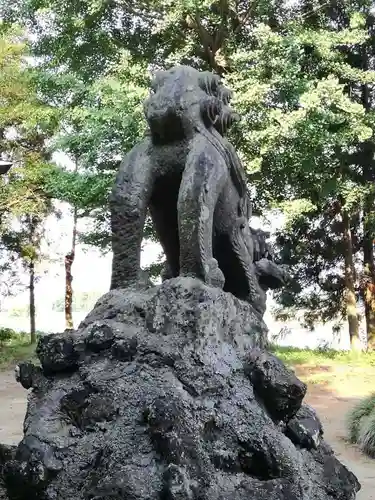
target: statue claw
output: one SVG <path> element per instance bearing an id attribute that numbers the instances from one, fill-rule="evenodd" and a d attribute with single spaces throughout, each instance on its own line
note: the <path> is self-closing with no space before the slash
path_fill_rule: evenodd
<path id="1" fill-rule="evenodd" d="M 219 267 L 216 259 L 212 258 L 207 261 L 205 265 L 205 282 L 211 286 L 222 289 L 224 288 L 225 280 L 224 274 Z"/>

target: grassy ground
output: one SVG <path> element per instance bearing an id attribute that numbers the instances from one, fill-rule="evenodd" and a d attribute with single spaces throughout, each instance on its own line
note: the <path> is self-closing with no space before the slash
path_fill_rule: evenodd
<path id="1" fill-rule="evenodd" d="M 354 365 L 366 367 L 375 367 L 375 352 L 367 352 L 337 351 L 332 349 L 316 350 L 287 347 L 273 346 L 272 349 L 273 353 L 281 359 L 289 366 L 308 365 L 314 365 L 316 366 L 329 364 L 330 365 Z"/>
<path id="2" fill-rule="evenodd" d="M 285 364 L 293 369 L 301 380 L 308 384 L 316 384 L 342 397 L 348 397 L 354 393 L 359 397 L 367 395 L 375 379 L 375 352 L 364 353 L 352 352 L 342 352 L 331 350 L 313 350 L 274 346 L 272 349 L 273 353 L 283 360 Z"/>
<path id="3" fill-rule="evenodd" d="M 30 344 L 30 336 L 26 334 L 19 334 L 0 346 L 0 370 L 6 370 L 15 366 L 19 362 L 29 360 L 36 361 L 35 348 L 36 346 Z"/>

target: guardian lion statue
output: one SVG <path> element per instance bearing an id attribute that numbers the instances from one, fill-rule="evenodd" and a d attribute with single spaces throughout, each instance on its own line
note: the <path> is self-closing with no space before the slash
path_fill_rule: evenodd
<path id="1" fill-rule="evenodd" d="M 251 213 L 251 206 L 244 170 L 234 148 L 225 137 L 227 130 L 239 117 L 229 106 L 231 92 L 223 86 L 219 77 L 209 72 L 200 72 L 188 66 L 179 66 L 156 74 L 151 86 L 151 94 L 144 104 L 144 110 L 149 129 L 147 136 L 127 154 L 121 164 L 110 200 L 112 233 L 113 261 L 111 288 L 124 288 L 137 282 L 139 278 L 141 246 L 146 215 L 149 210 L 157 235 L 166 255 L 168 277 L 189 276 L 197 278 L 212 286 L 219 287 L 248 302 L 262 315 L 265 309 L 266 294 L 258 282 L 254 263 L 252 234 L 248 224 Z"/>

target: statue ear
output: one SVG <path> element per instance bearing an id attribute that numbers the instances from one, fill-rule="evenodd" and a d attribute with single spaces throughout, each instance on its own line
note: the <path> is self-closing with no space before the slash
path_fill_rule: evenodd
<path id="1" fill-rule="evenodd" d="M 167 72 L 162 70 L 159 70 L 155 72 L 155 73 L 150 86 L 153 91 L 156 92 L 157 88 L 160 87 L 163 82 L 163 81 L 167 75 Z"/>
<path id="2" fill-rule="evenodd" d="M 212 73 L 208 71 L 205 71 L 200 73 L 199 80 L 199 85 L 201 89 L 205 91 L 208 95 L 213 95 L 217 96 L 219 92 L 219 87 L 221 84 L 221 80 L 219 76 Z"/>

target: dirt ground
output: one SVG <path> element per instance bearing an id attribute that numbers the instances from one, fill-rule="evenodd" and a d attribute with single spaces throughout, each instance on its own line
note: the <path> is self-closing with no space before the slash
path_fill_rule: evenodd
<path id="1" fill-rule="evenodd" d="M 339 397 L 317 386 L 310 386 L 305 401 L 316 409 L 322 421 L 326 440 L 333 448 L 338 459 L 343 463 L 354 473 L 355 473 L 361 484 L 362 488 L 357 497 L 358 500 L 375 500 L 375 460 L 367 457 L 361 453 L 357 447 L 347 443 L 345 437 L 345 417 L 348 411 L 359 399 Z"/>
<path id="2" fill-rule="evenodd" d="M 0 443 L 9 444 L 17 444 L 22 436 L 22 429 L 26 408 L 27 391 L 22 388 L 15 380 L 14 373 L 13 371 L 0 371 Z"/>
<path id="3" fill-rule="evenodd" d="M 350 408 L 364 395 L 370 392 L 373 387 L 373 375 L 369 374 L 368 383 L 364 383 L 364 377 L 360 377 L 361 383 L 357 380 L 352 380 L 352 384 L 348 384 L 347 380 L 343 381 L 339 373 L 334 373 L 331 378 L 330 382 L 308 383 L 308 394 L 305 401 L 314 407 L 318 412 L 324 426 L 326 439 L 335 451 L 338 458 L 356 474 L 362 486 L 361 490 L 357 497 L 358 500 L 375 500 L 375 461 L 366 457 L 354 446 L 348 444 L 345 440 L 345 416 Z M 13 372 L 0 372 L 0 443 L 17 444 L 22 435 L 22 427 L 26 406 L 26 391 L 15 382 Z M 296 370 L 298 375 L 303 379 L 307 379 L 312 370 L 303 367 Z M 325 367 L 319 367 L 319 372 L 324 371 Z M 326 369 L 332 371 L 332 366 Z"/>

